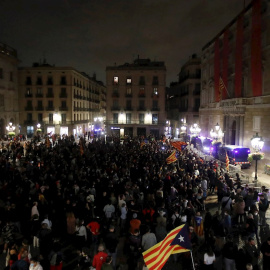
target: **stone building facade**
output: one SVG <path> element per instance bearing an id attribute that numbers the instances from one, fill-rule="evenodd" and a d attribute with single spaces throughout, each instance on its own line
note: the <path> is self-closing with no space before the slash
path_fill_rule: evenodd
<path id="1" fill-rule="evenodd" d="M 171 123 L 172 133 L 174 137 L 176 137 L 181 134 L 181 126 L 184 125 L 186 126 L 186 133 L 188 134 L 191 126 L 195 123 L 199 124 L 199 114 L 200 100 L 201 78 L 201 58 L 194 53 L 187 62 L 182 66 L 178 76 L 180 77 L 177 83 L 172 84 L 168 90 L 167 96 L 168 110 L 168 119 Z"/>
<path id="2" fill-rule="evenodd" d="M 215 37 L 204 46 L 202 50 L 202 66 L 200 118 L 200 125 L 202 129 L 201 135 L 206 136 L 210 136 L 210 131 L 218 122 L 225 134 L 223 143 L 239 145 L 251 148 L 251 138 L 257 133 L 264 138 L 265 144 L 263 151 L 266 156 L 266 163 L 270 156 L 270 124 L 269 120 L 270 110 L 270 5 L 269 1 L 261 0 L 257 0 L 251 2 L 244 10 Z"/>
<path id="3" fill-rule="evenodd" d="M 94 119 L 98 117 L 105 117 L 106 100 L 105 98 L 106 90 L 105 86 L 94 77 L 92 77 L 71 67 L 59 67 L 51 66 L 45 62 L 42 64 L 35 64 L 31 67 L 21 67 L 18 72 L 19 80 L 19 95 L 20 101 L 19 106 L 20 114 L 21 132 L 29 136 L 33 136 L 36 132 L 37 128 L 37 123 L 41 125 L 42 134 L 60 134 L 75 135 L 79 136 L 86 133 L 94 131 Z"/>
<path id="4" fill-rule="evenodd" d="M 17 72 L 18 64 L 17 51 L 5 44 L 0 43 L 0 137 L 2 137 L 8 133 L 6 129 L 9 123 L 12 123 L 12 126 L 15 127 L 15 133 L 19 133 L 20 128 L 19 123 L 18 97 L 18 88 L 17 84 L 18 77 Z"/>
<path id="5" fill-rule="evenodd" d="M 131 136 L 131 137 L 140 135 L 147 136 L 151 134 L 158 137 L 164 134 L 166 122 L 165 99 L 166 77 L 166 68 L 164 62 L 158 62 L 147 59 L 142 59 L 138 58 L 132 63 L 127 63 L 123 65 L 116 66 L 108 66 L 106 69 L 107 102 L 106 123 L 107 135 L 111 135 L 123 137 L 126 136 Z"/>

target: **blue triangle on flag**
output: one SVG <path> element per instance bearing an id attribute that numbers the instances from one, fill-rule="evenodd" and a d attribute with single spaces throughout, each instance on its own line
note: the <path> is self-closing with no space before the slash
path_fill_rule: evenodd
<path id="1" fill-rule="evenodd" d="M 187 226 L 188 225 L 184 225 L 184 226 L 179 232 L 173 240 L 170 245 L 178 245 L 186 249 L 191 249 L 191 245 L 188 233 Z"/>

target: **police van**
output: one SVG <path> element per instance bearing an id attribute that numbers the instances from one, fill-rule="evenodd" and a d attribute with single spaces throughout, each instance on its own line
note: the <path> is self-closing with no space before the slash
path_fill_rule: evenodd
<path id="1" fill-rule="evenodd" d="M 243 168 L 249 168 L 251 164 L 248 160 L 248 156 L 250 153 L 250 149 L 248 148 L 236 145 L 222 145 L 224 146 L 220 146 L 218 150 L 218 159 L 223 162 L 226 162 L 226 153 L 227 153 L 229 160 L 230 164 L 236 165 L 240 165 L 242 169 Z"/>

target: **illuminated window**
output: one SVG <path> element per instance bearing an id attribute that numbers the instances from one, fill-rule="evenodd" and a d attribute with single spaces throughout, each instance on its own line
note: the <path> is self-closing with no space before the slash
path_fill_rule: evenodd
<path id="1" fill-rule="evenodd" d="M 32 91 L 31 88 L 27 88 L 26 90 L 26 94 L 29 96 L 32 95 Z"/>
<path id="2" fill-rule="evenodd" d="M 158 124 L 158 114 L 152 114 L 152 124 Z"/>
<path id="3" fill-rule="evenodd" d="M 118 77 L 114 77 L 114 81 L 113 79 L 114 84 L 118 84 L 119 82 L 119 78 Z"/>
<path id="4" fill-rule="evenodd" d="M 131 84 L 132 82 L 131 78 L 129 76 L 126 81 L 127 84 Z"/>
<path id="5" fill-rule="evenodd" d="M 158 95 L 158 88 L 154 87 L 153 92 L 154 95 Z"/>

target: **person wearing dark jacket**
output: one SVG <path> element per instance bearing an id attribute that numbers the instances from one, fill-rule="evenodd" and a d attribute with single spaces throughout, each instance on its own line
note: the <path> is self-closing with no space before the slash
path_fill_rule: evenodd
<path id="1" fill-rule="evenodd" d="M 107 252 L 108 250 L 108 255 L 111 256 L 112 260 L 112 264 L 114 269 L 116 269 L 116 258 L 117 252 L 118 238 L 115 232 L 115 228 L 114 225 L 110 225 L 109 230 L 109 232 L 105 235 L 104 242 L 106 246 Z"/>
<path id="2" fill-rule="evenodd" d="M 235 269 L 235 262 L 236 256 L 238 252 L 238 248 L 236 244 L 234 243 L 233 238 L 230 234 L 229 236 L 228 234 L 227 241 L 224 246 L 222 252 L 224 260 L 225 268 L 226 270 Z"/>
<path id="3" fill-rule="evenodd" d="M 266 241 L 263 243 L 262 244 L 260 250 L 262 252 L 263 258 L 263 270 L 270 270 L 270 237 L 268 237 Z"/>
<path id="4" fill-rule="evenodd" d="M 29 264 L 26 259 L 27 259 L 27 255 L 28 257 L 27 253 L 24 253 L 21 257 L 21 259 L 16 261 L 16 262 L 13 263 L 10 269 L 13 270 L 28 270 L 29 268 Z"/>

